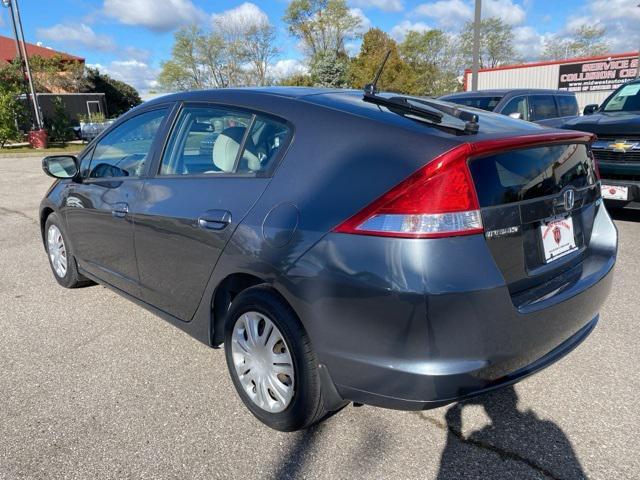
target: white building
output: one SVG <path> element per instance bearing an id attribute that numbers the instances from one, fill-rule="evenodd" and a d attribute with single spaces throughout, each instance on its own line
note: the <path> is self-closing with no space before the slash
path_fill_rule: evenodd
<path id="1" fill-rule="evenodd" d="M 478 77 L 478 90 L 510 88 L 537 88 L 566 90 L 575 92 L 581 112 L 587 104 L 601 104 L 606 97 L 621 84 L 636 78 L 638 67 L 638 53 L 626 53 L 595 57 L 576 58 L 572 59 L 505 66 L 494 68 L 480 69 Z M 464 90 L 471 90 L 471 69 L 466 69 L 464 77 Z"/>

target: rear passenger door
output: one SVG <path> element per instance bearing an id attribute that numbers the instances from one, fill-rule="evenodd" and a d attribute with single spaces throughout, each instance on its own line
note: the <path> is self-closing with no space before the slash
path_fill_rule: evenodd
<path id="1" fill-rule="evenodd" d="M 239 109 L 207 104 L 185 104 L 178 113 L 162 155 L 154 168 L 154 172 L 143 184 L 136 207 L 135 247 L 143 300 L 184 321 L 190 320 L 195 312 L 217 260 L 233 232 L 263 192 L 290 136 L 291 129 L 283 121 Z"/>

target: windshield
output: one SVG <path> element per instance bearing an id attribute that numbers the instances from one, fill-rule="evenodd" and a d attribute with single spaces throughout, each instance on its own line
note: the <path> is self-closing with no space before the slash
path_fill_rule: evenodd
<path id="1" fill-rule="evenodd" d="M 634 83 L 632 84 L 628 84 L 622 87 L 603 105 L 602 110 L 606 112 L 623 112 L 640 111 L 640 83 Z"/>
<path id="2" fill-rule="evenodd" d="M 466 106 L 471 107 L 477 108 L 488 111 L 493 111 L 498 103 L 499 103 L 502 97 L 498 96 L 489 96 L 467 97 L 463 97 L 443 98 L 442 100 Z"/>

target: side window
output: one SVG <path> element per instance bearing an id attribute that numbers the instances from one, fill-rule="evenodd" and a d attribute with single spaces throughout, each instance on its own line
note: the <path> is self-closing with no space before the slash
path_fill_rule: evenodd
<path id="1" fill-rule="evenodd" d="M 558 117 L 557 109 L 555 104 L 554 97 L 550 95 L 533 95 L 529 97 L 530 113 L 530 121 L 544 120 L 545 119 Z"/>
<path id="2" fill-rule="evenodd" d="M 142 173 L 147 156 L 160 126 L 167 113 L 167 109 L 157 109 L 135 116 L 117 127 L 100 140 L 94 149 L 90 162 L 88 176 L 90 178 L 119 177 L 136 177 Z"/>
<path id="3" fill-rule="evenodd" d="M 160 169 L 160 175 L 210 175 L 234 173 L 250 174 L 265 171 L 269 168 L 279 149 L 288 135 L 288 130 L 285 125 L 262 117 L 217 107 L 188 106 L 181 111 L 164 154 Z"/>
<path id="4" fill-rule="evenodd" d="M 560 95 L 556 97 L 558 104 L 560 117 L 578 115 L 578 106 L 577 101 L 575 96 L 571 95 Z"/>
<path id="5" fill-rule="evenodd" d="M 245 151 L 237 169 L 237 173 L 249 173 L 254 172 L 267 171 L 271 168 L 279 150 L 283 147 L 289 135 L 289 129 L 286 124 L 270 119 L 261 116 L 257 116 L 247 139 L 245 146 Z"/>
<path id="6" fill-rule="evenodd" d="M 522 96 L 518 96 L 520 97 L 515 97 L 508 102 L 506 106 L 502 109 L 500 113 L 504 115 L 510 115 L 514 113 L 520 113 L 522 120 L 528 120 L 528 113 L 526 97 Z"/>
<path id="7" fill-rule="evenodd" d="M 237 156 L 246 131 L 250 124 L 252 119 L 251 115 L 219 108 L 199 107 L 186 107 L 181 111 L 172 133 L 163 157 L 160 171 L 160 175 L 189 175 L 225 173 L 234 171 Z"/>

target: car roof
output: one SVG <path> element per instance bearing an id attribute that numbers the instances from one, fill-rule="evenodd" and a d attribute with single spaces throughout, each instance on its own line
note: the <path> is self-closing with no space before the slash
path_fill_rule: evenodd
<path id="1" fill-rule="evenodd" d="M 575 93 L 561 90 L 549 89 L 523 88 L 516 89 L 492 89 L 473 91 L 458 92 L 444 95 L 438 98 L 460 98 L 467 97 L 490 96 L 498 96 L 496 95 L 504 96 L 508 94 L 542 94 L 565 95 L 573 95 Z"/>
<path id="2" fill-rule="evenodd" d="M 422 133 L 425 133 L 425 124 L 398 115 L 369 102 L 363 101 L 363 90 L 334 89 L 305 87 L 248 87 L 246 88 L 232 88 L 201 90 L 176 93 L 153 99 L 136 108 L 145 108 L 170 102 L 198 102 L 207 101 L 234 104 L 242 104 L 248 107 L 255 103 L 269 103 L 273 114 L 288 112 L 306 104 L 354 115 Z M 474 109 L 474 113 L 480 118 L 481 133 L 493 133 L 506 131 L 517 132 L 527 131 L 538 128 L 536 125 L 511 119 L 501 115 Z M 430 133 L 434 135 L 450 137 L 452 133 L 447 133 L 437 128 L 430 128 Z M 388 97 L 398 94 L 382 92 L 377 95 Z M 436 102 L 440 100 L 431 99 Z"/>
<path id="3" fill-rule="evenodd" d="M 154 98 L 146 102 L 147 104 L 160 103 L 171 101 L 186 101 L 191 100 L 214 99 L 235 94 L 242 93 L 262 96 L 283 97 L 293 99 L 314 95 L 345 91 L 344 89 L 332 89 L 316 87 L 249 87 L 227 88 L 220 88 L 193 90 L 182 92 L 172 93 Z"/>

